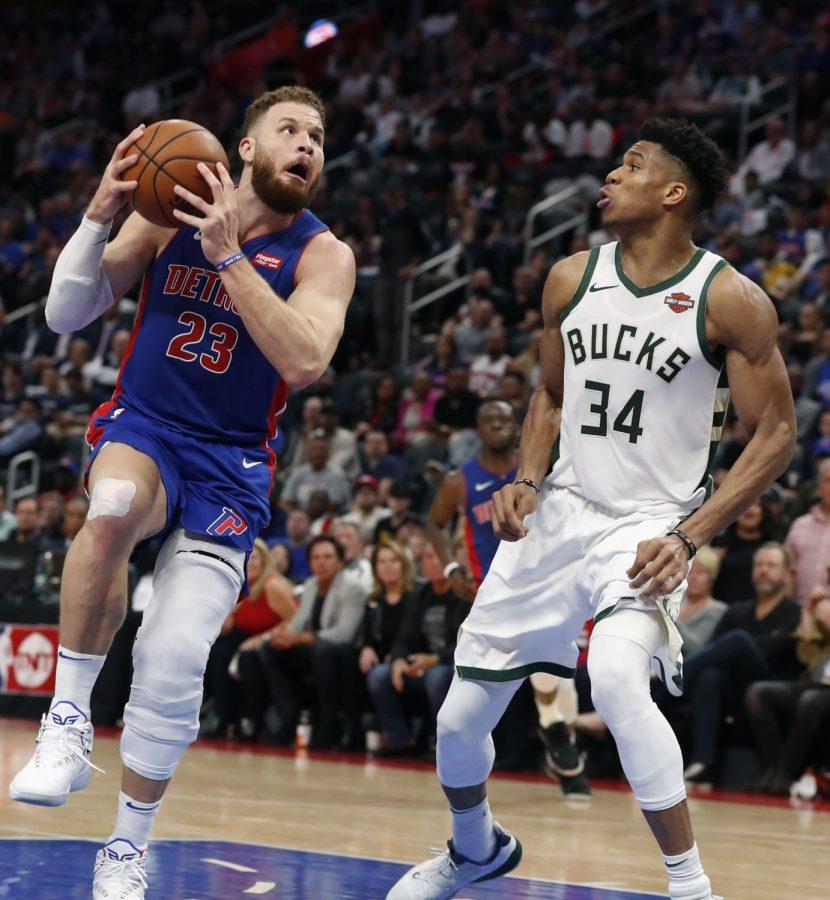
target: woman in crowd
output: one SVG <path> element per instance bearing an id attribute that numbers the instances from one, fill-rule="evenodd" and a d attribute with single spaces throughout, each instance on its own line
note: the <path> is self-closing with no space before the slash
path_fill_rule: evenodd
<path id="1" fill-rule="evenodd" d="M 413 374 L 407 394 L 400 405 L 394 441 L 397 447 L 404 448 L 429 439 L 431 433 L 429 426 L 433 423 L 436 403 L 439 395 L 433 388 L 429 375 L 423 371 L 417 371 Z"/>
<path id="2" fill-rule="evenodd" d="M 721 566 L 713 587 L 714 594 L 727 605 L 753 598 L 755 594 L 751 575 L 755 551 L 769 539 L 767 535 L 764 508 L 760 502 L 755 502 L 745 510 L 732 526 L 712 541 L 712 547 L 718 551 L 721 556 Z"/>
<path id="3" fill-rule="evenodd" d="M 687 581 L 687 590 L 679 614 L 678 629 L 683 639 L 683 652 L 687 655 L 707 643 L 727 608 L 726 604 L 712 597 L 712 586 L 717 578 L 720 566 L 720 557 L 709 545 L 700 548 L 692 564 Z"/>
<path id="4" fill-rule="evenodd" d="M 439 334 L 435 341 L 433 353 L 418 363 L 418 367 L 428 375 L 434 387 L 443 391 L 447 386 L 447 378 L 450 370 L 460 365 L 464 365 L 459 356 L 454 338 L 448 334 Z"/>
<path id="5" fill-rule="evenodd" d="M 272 628 L 281 622 L 290 621 L 296 610 L 293 586 L 283 574 L 277 571 L 273 558 L 263 540 L 257 539 L 248 561 L 247 574 L 250 592 L 231 612 L 223 624 L 220 634 L 211 651 L 205 674 L 205 692 L 212 700 L 202 721 L 200 736 L 216 736 L 233 723 L 237 683 L 229 671 L 230 663 L 237 652 L 252 649 L 259 646 Z"/>

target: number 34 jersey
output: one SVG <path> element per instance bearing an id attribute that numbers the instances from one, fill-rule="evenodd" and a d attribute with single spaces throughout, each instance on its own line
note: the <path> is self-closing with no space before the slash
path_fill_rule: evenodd
<path id="1" fill-rule="evenodd" d="M 719 442 L 729 400 L 723 353 L 710 350 L 705 333 L 707 294 L 712 281 L 727 263 L 708 251 L 698 248 L 689 263 L 673 277 L 649 287 L 639 288 L 623 272 L 619 242 L 593 248 L 576 295 L 560 317 L 565 359 L 563 416 L 551 478 L 555 485 L 570 488 L 589 500 L 616 512 L 690 513 L 702 503 L 711 488 L 706 472 Z"/>
<path id="2" fill-rule="evenodd" d="M 130 341 L 123 357 L 113 399 L 116 404 L 139 412 L 173 429 L 200 439 L 242 446 L 260 444 L 273 436 L 288 393 L 287 384 L 252 339 L 213 265 L 203 255 L 198 230 L 187 226 L 177 231 L 144 276 L 139 307 Z M 327 227 L 306 209 L 285 230 L 246 241 L 240 249 L 282 302 L 294 290 L 296 269 L 307 244 Z"/>

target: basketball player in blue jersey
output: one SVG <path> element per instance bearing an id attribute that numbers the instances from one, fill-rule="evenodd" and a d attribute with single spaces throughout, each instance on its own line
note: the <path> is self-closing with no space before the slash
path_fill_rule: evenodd
<path id="1" fill-rule="evenodd" d="M 80 227 L 64 248 L 56 265 L 46 309 L 47 322 L 59 333 L 83 328 L 142 277 L 140 306 L 112 399 L 95 413 L 87 436 L 93 448 L 86 476 L 90 505 L 86 523 L 71 546 L 62 575 L 60 646 L 54 699 L 42 722 L 34 755 L 10 785 L 11 799 L 54 807 L 88 784 L 91 772 L 90 694 L 112 639 L 125 614 L 127 564 L 135 543 L 154 535 L 164 537 L 154 573 L 153 594 L 133 649 L 134 675 L 120 748 L 124 766 L 116 825 L 95 863 L 93 897 L 135 900 L 145 897 L 147 844 L 166 787 L 186 749 L 197 736 L 203 677 L 209 650 L 243 586 L 246 558 L 260 529 L 267 524 L 274 455 L 269 446 L 289 390 L 315 382 L 329 364 L 341 334 L 355 279 L 353 254 L 307 208 L 323 169 L 324 107 L 313 91 L 289 86 L 258 97 L 247 110 L 238 149 L 244 166 L 237 189 L 221 164 L 216 178 L 204 164 L 198 167 L 213 193 L 211 204 L 181 189 L 194 214 L 177 210 L 181 229 L 158 228 L 133 213 L 111 243 L 106 243 L 112 221 L 136 185 L 118 177 L 137 158 L 129 151 L 143 125 L 118 145 Z"/>
<path id="2" fill-rule="evenodd" d="M 455 676 L 438 717 L 437 768 L 452 811 L 453 835 L 446 852 L 411 869 L 389 892 L 387 900 L 448 900 L 466 884 L 500 876 L 518 866 L 522 845 L 492 819 L 485 786 L 493 761 L 492 731 L 524 676 L 539 671 L 571 676 L 578 652 L 574 641 L 587 618 L 595 618 L 588 659 L 594 705 L 615 738 L 625 776 L 663 854 L 671 900 L 714 900 L 710 881 L 702 866 L 687 807 L 681 751 L 673 731 L 652 700 L 649 685 L 652 666 L 674 694 L 682 691 L 681 639 L 675 626 L 690 561 L 698 548 L 737 518 L 787 468 L 795 443 L 796 427 L 792 393 L 777 342 L 778 324 L 774 306 L 761 289 L 714 254 L 694 246 L 690 237 L 697 214 L 711 206 L 727 181 L 723 157 L 715 144 L 690 122 L 655 119 L 644 122 L 638 139 L 607 178 L 598 202 L 604 226 L 620 239 L 562 260 L 551 269 L 543 293 L 542 376 L 523 425 L 517 479 L 494 495 L 494 525 L 502 541 L 457 642 Z M 724 422 L 730 389 L 738 418 L 751 439 L 715 494 L 706 473 Z"/>

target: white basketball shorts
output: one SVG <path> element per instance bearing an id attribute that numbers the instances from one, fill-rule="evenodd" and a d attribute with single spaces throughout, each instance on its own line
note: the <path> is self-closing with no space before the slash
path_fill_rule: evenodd
<path id="1" fill-rule="evenodd" d="M 682 640 L 675 624 L 686 585 L 685 579 L 671 595 L 641 600 L 626 573 L 634 562 L 639 542 L 665 534 L 683 518 L 683 513 L 661 514 L 648 513 L 618 514 L 587 500 L 570 490 L 544 482 L 536 511 L 524 520 L 529 533 L 518 542 L 501 542 L 469 615 L 460 630 L 454 663 L 461 678 L 495 681 L 517 680 L 539 671 L 573 678 L 578 651 L 575 641 L 587 619 L 598 621 L 622 606 L 661 616 L 666 632 L 666 643 L 654 660 L 655 669 L 673 694 L 682 693 Z"/>

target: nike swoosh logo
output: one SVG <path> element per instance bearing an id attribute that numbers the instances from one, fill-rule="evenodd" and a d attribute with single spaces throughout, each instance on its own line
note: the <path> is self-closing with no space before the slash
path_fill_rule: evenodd
<path id="1" fill-rule="evenodd" d="M 612 285 L 604 286 L 591 285 L 589 289 L 590 292 L 594 292 L 601 291 L 620 286 L 617 284 Z"/>
<path id="2" fill-rule="evenodd" d="M 250 461 L 245 458 L 243 458 L 242 464 L 245 469 L 249 469 L 262 464 L 262 461 Z"/>
<path id="3" fill-rule="evenodd" d="M 193 239 L 197 241 L 201 241 L 202 237 L 200 231 L 198 231 L 193 235 Z"/>
<path id="4" fill-rule="evenodd" d="M 475 491 L 480 491 L 484 490 L 493 484 L 495 482 L 492 480 L 481 483 L 475 483 Z"/>
<path id="5" fill-rule="evenodd" d="M 128 808 L 141 813 L 149 813 L 157 811 L 160 805 L 161 804 L 155 804 L 151 806 L 147 807 L 143 807 L 135 805 L 130 800 L 125 804 Z"/>
<path id="6" fill-rule="evenodd" d="M 61 650 L 59 650 L 59 657 L 66 659 L 74 661 L 79 661 L 83 662 L 88 661 L 84 658 L 80 657 L 75 657 L 65 653 Z"/>

